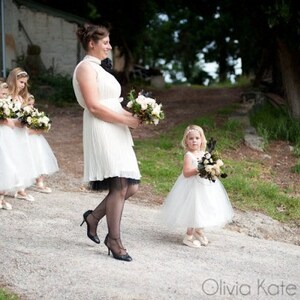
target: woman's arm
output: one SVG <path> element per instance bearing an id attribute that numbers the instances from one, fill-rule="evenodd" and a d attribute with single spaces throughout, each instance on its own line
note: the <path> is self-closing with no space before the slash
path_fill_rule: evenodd
<path id="1" fill-rule="evenodd" d="M 96 78 L 96 74 L 93 68 L 87 64 L 82 63 L 78 68 L 76 73 L 76 77 L 79 84 L 82 95 L 89 111 L 96 117 L 104 121 L 114 123 L 119 123 L 128 126 L 132 128 L 136 128 L 139 124 L 139 120 L 130 114 L 124 113 L 118 113 L 113 111 L 107 107 L 98 102 L 99 97 L 98 92 Z"/>
<path id="2" fill-rule="evenodd" d="M 185 154 L 184 158 L 183 169 L 183 173 L 184 177 L 189 177 L 193 176 L 198 175 L 198 169 L 193 165 L 192 161 L 192 157 L 190 155 L 186 154 Z"/>

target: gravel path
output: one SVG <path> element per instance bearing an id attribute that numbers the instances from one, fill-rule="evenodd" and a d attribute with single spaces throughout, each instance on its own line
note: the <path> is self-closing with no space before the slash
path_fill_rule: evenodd
<path id="1" fill-rule="evenodd" d="M 14 206 L 14 210 L 10 211 L 1 210 L 0 253 L 0 284 L 21 295 L 21 299 L 45 299 L 49 300 L 68 299 L 76 300 L 123 299 L 278 299 L 300 299 L 300 249 L 297 245 L 255 238 L 232 230 L 211 231 L 207 233 L 211 243 L 206 247 L 195 249 L 181 245 L 182 231 L 178 230 L 170 231 L 159 224 L 159 207 L 149 207 L 134 201 L 126 203 L 123 219 L 123 241 L 133 259 L 130 263 L 118 261 L 107 255 L 107 250 L 103 242 L 106 232 L 106 224 L 104 220 L 99 226 L 100 245 L 96 245 L 86 237 L 86 226 L 80 227 L 83 212 L 95 206 L 103 195 L 81 192 L 65 192 L 61 190 L 56 190 L 50 195 L 35 193 L 36 201 L 32 203 L 14 199 L 9 199 Z"/>

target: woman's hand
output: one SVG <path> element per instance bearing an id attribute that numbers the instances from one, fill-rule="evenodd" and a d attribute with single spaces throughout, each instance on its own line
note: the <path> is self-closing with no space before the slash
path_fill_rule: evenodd
<path id="1" fill-rule="evenodd" d="M 138 118 L 134 117 L 131 115 L 132 116 L 128 116 L 128 127 L 135 129 L 136 128 L 141 124 L 140 120 Z"/>

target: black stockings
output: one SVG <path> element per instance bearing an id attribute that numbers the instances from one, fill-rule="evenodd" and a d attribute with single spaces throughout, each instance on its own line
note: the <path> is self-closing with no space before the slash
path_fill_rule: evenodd
<path id="1" fill-rule="evenodd" d="M 88 220 L 90 227 L 90 233 L 96 236 L 97 226 L 100 220 L 106 215 L 108 230 L 109 241 L 112 248 L 116 248 L 112 245 L 115 243 L 119 245 L 119 248 L 123 248 L 120 239 L 120 227 L 121 221 L 125 200 L 134 194 L 135 194 L 138 188 L 138 184 L 128 184 L 128 179 L 116 177 L 111 179 L 109 186 L 109 191 L 107 195 L 103 200 L 94 210 L 92 214 L 88 216 Z"/>

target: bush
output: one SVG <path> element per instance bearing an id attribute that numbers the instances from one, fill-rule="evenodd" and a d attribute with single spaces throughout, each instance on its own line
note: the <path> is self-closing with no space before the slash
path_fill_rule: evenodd
<path id="1" fill-rule="evenodd" d="M 49 74 L 45 74 L 36 78 L 32 79 L 31 87 L 30 90 L 37 100 L 40 101 L 46 100 L 58 106 L 63 106 L 74 103 L 76 102 L 76 98 L 73 89 L 71 76 L 58 74 L 54 75 Z"/>

